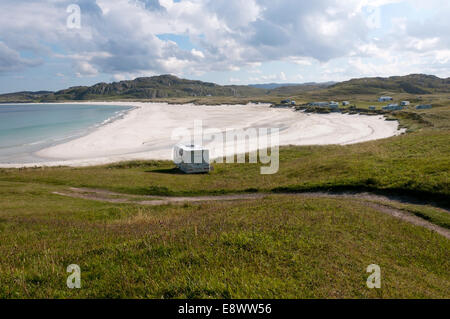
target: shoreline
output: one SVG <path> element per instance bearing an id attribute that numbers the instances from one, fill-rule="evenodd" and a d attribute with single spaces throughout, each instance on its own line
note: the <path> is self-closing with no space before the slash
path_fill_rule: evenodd
<path id="1" fill-rule="evenodd" d="M 117 111 L 106 119 L 97 122 L 73 132 L 69 133 L 65 133 L 58 136 L 47 137 L 41 140 L 34 141 L 29 143 L 21 144 L 12 147 L 29 147 L 32 149 L 26 150 L 21 150 L 21 155 L 26 154 L 26 156 L 33 159 L 33 160 L 26 162 L 22 161 L 14 163 L 0 162 L 0 168 L 3 168 L 11 166 L 16 167 L 23 167 L 20 165 L 29 165 L 29 163 L 36 165 L 43 163 L 48 163 L 49 159 L 35 155 L 41 150 L 69 142 L 88 135 L 105 126 L 122 119 L 129 112 L 134 110 L 137 106 L 127 105 L 119 105 L 123 108 L 119 111 Z M 108 102 L 61 102 L 57 103 L 2 103 L 0 106 L 12 106 L 21 105 L 32 106 L 45 105 L 54 107 L 64 105 L 78 105 L 99 106 L 107 108 L 116 105 L 110 104 L 108 106 Z M 40 148 L 34 148 L 35 145 L 40 145 Z"/>
<path id="2" fill-rule="evenodd" d="M 173 130 L 180 127 L 192 128 L 194 120 L 202 119 L 206 127 L 216 127 L 223 131 L 228 128 L 243 129 L 254 127 L 281 127 L 279 146 L 290 145 L 346 145 L 386 138 L 402 134 L 404 130 L 399 129 L 397 121 L 388 121 L 382 116 L 335 114 L 308 114 L 291 110 L 270 108 L 270 104 L 222 105 L 210 106 L 204 105 L 137 102 L 87 102 L 66 102 L 57 104 L 113 105 L 130 107 L 122 117 L 94 128 L 81 136 L 40 150 L 32 154 L 44 160 L 36 163 L 0 164 L 0 168 L 50 167 L 59 166 L 85 167 L 135 160 L 171 160 L 172 146 L 178 143 L 170 138 Z M 236 153 L 234 149 L 230 151 L 226 145 L 223 154 L 214 154 L 211 159 Z M 46 103 L 26 103 L 38 105 Z"/>

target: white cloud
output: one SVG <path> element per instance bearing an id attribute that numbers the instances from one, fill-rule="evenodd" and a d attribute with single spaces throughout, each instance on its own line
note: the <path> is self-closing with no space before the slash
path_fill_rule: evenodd
<path id="1" fill-rule="evenodd" d="M 249 80 L 250 82 L 255 83 L 262 83 L 266 82 L 275 81 L 284 82 L 288 80 L 288 79 L 285 73 L 283 72 L 281 72 L 278 74 L 261 75 L 257 77 L 250 77 Z M 298 76 L 296 76 L 296 79 L 298 79 Z"/>
<path id="2" fill-rule="evenodd" d="M 200 58 L 204 58 L 205 57 L 203 53 L 201 51 L 194 49 L 191 50 L 192 55 Z"/>
<path id="3" fill-rule="evenodd" d="M 402 72 L 426 70 L 448 75 L 448 50 L 450 43 L 449 1 L 431 0 L 425 2 L 417 0 L 321 0 L 309 1 L 287 0 L 185 0 L 178 2 L 171 0 L 96 0 L 78 0 L 82 13 L 82 28 L 78 30 L 68 29 L 65 24 L 67 16 L 66 7 L 74 0 L 27 0 L 21 1 L 3 0 L 0 4 L 0 12 L 7 12 L 0 21 L 0 74 L 39 65 L 45 59 L 64 58 L 70 60 L 74 72 L 82 76 L 94 76 L 105 73 L 119 79 L 138 74 L 146 75 L 163 73 L 184 74 L 202 74 L 213 71 L 227 71 L 248 70 L 248 74 L 261 72 L 260 65 L 270 61 L 289 61 L 300 68 L 315 67 L 324 71 L 323 75 L 341 77 L 347 74 L 377 75 L 392 71 Z M 371 29 L 367 22 L 367 8 L 380 8 L 391 3 L 407 4 L 428 10 L 432 8 L 440 8 L 435 15 L 423 21 L 407 17 L 398 17 L 393 20 L 393 29 L 382 29 L 377 35 L 377 39 L 369 36 Z M 158 38 L 158 34 L 175 34 L 189 38 L 194 48 L 187 49 L 172 41 L 165 41 Z M 260 75 L 254 81 L 288 80 L 284 73 Z M 340 61 L 340 66 L 327 73 L 324 67 L 334 61 Z M 29 52 L 33 58 L 24 58 L 20 52 Z"/>
<path id="4" fill-rule="evenodd" d="M 77 75 L 78 77 L 87 76 L 94 76 L 98 75 L 99 72 L 98 71 L 93 65 L 86 61 L 79 61 L 75 63 L 76 76 Z"/>
<path id="5" fill-rule="evenodd" d="M 27 67 L 35 66 L 41 64 L 41 60 L 37 60 L 22 58 L 18 52 L 12 49 L 2 42 L 0 42 L 0 73 L 4 72 L 8 72 L 21 70 Z"/>

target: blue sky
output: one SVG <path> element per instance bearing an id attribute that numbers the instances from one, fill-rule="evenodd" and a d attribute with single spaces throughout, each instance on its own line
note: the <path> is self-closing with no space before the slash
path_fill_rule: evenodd
<path id="1" fill-rule="evenodd" d="M 91 85 L 98 82 L 108 82 L 162 74 L 173 74 L 181 77 L 225 84 L 239 84 L 281 82 L 313 82 L 340 81 L 358 77 L 404 75 L 414 73 L 434 74 L 441 77 L 450 77 L 450 2 L 446 0 L 317 0 L 313 1 L 287 0 L 113 0 L 25 0 L 21 1 L 1 0 L 0 8 L 0 93 L 28 90 L 56 90 L 78 85 Z M 67 10 L 71 4 L 80 8 L 79 17 L 76 11 Z"/>

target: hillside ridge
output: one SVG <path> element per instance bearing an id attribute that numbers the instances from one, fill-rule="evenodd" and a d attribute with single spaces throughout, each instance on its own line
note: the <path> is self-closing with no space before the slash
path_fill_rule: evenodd
<path id="1" fill-rule="evenodd" d="M 171 75 L 162 75 L 150 77 L 141 77 L 131 80 L 108 83 L 103 82 L 88 86 L 76 86 L 54 92 L 48 91 L 29 92 L 25 91 L 0 95 L 0 103 L 77 101 L 103 99 L 112 100 L 117 99 L 157 99 L 199 97 L 250 97 L 289 96 L 311 92 L 315 92 L 325 95 L 366 94 L 403 93 L 423 95 L 437 93 L 450 93 L 450 78 L 440 78 L 433 75 L 415 74 L 404 76 L 358 78 L 336 83 L 331 82 L 321 83 L 307 83 L 295 85 L 277 86 L 269 89 L 272 84 L 268 84 L 266 89 L 263 84 L 258 87 L 251 85 L 227 85 L 223 86 L 215 83 L 184 79 Z"/>

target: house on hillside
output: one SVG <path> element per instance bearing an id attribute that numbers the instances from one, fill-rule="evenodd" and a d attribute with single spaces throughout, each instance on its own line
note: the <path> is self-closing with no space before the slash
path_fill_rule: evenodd
<path id="1" fill-rule="evenodd" d="M 377 100 L 380 102 L 394 101 L 393 100 L 393 98 L 389 96 L 382 96 Z"/>
<path id="2" fill-rule="evenodd" d="M 290 104 L 291 102 L 291 100 L 289 99 L 284 99 L 286 100 L 282 100 L 281 103 L 282 104 Z"/>
<path id="3" fill-rule="evenodd" d="M 328 102 L 312 102 L 308 104 L 310 105 L 308 106 L 319 107 L 328 107 L 330 103 Z"/>
<path id="4" fill-rule="evenodd" d="M 343 106 L 347 106 L 351 104 L 350 103 L 349 101 L 343 101 L 342 104 Z"/>
<path id="5" fill-rule="evenodd" d="M 404 108 L 401 106 L 398 105 L 400 104 L 390 104 L 382 108 L 384 110 L 394 111 L 397 110 L 401 110 Z"/>
<path id="6" fill-rule="evenodd" d="M 328 107 L 332 109 L 336 109 L 339 108 L 339 103 L 337 102 L 331 101 L 328 106 Z"/>
<path id="7" fill-rule="evenodd" d="M 403 106 L 409 106 L 410 104 L 410 102 L 408 101 L 402 101 L 401 104 Z"/>
<path id="8" fill-rule="evenodd" d="M 308 106 L 317 107 L 325 108 L 338 109 L 339 107 L 339 103 L 337 102 L 332 101 L 330 102 L 312 102 L 308 104 Z"/>

